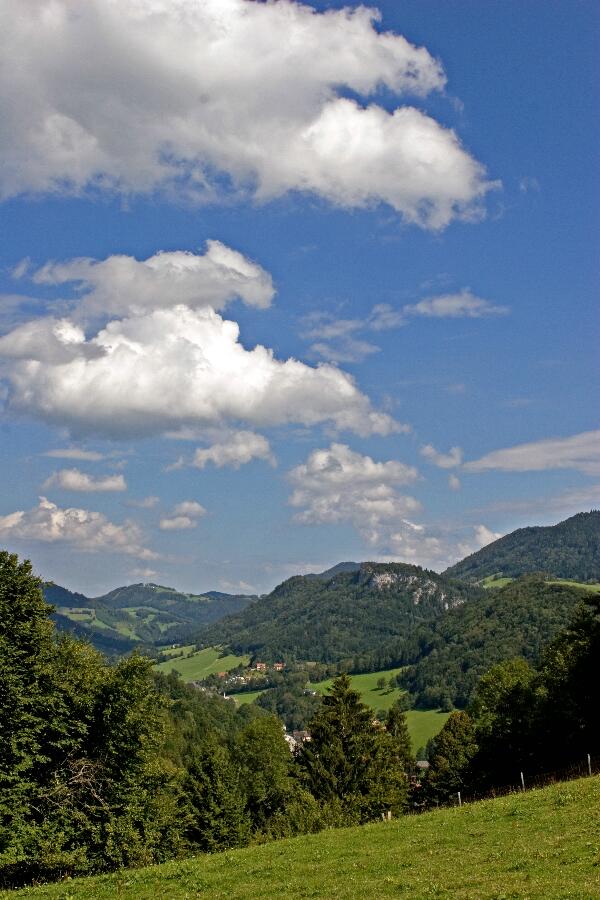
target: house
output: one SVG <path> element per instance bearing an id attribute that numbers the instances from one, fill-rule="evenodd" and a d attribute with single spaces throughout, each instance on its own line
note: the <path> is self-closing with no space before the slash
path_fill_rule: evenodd
<path id="1" fill-rule="evenodd" d="M 284 735 L 284 738 L 288 746 L 289 750 L 293 753 L 297 750 L 298 746 L 298 742 L 296 741 L 294 737 L 286 732 Z"/>
<path id="2" fill-rule="evenodd" d="M 311 741 L 311 736 L 309 732 L 304 730 L 294 730 L 291 735 L 298 745 Z"/>
<path id="3" fill-rule="evenodd" d="M 266 663 L 261 662 L 257 662 L 254 667 L 256 671 L 262 672 L 266 672 L 268 667 Z"/>
<path id="4" fill-rule="evenodd" d="M 285 667 L 285 663 L 281 662 L 277 662 L 275 663 L 274 663 L 273 667 L 275 671 L 279 672 L 283 671 Z"/>

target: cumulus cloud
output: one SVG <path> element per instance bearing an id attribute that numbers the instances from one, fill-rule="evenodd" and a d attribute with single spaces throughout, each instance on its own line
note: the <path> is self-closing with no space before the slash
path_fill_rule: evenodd
<path id="1" fill-rule="evenodd" d="M 542 471 L 556 469 L 573 469 L 589 475 L 600 475 L 600 429 L 578 434 L 565 438 L 552 438 L 518 445 L 494 451 L 478 459 L 464 464 L 464 470 L 472 472 L 481 472 L 496 470 L 520 472 L 531 471 Z"/>
<path id="2" fill-rule="evenodd" d="M 104 260 L 85 258 L 72 259 L 62 263 L 50 262 L 35 272 L 27 273 L 34 283 L 46 285 L 60 285 L 74 283 L 83 296 L 77 307 L 77 317 L 99 315 L 106 319 L 115 315 L 136 315 L 153 310 L 185 305 L 191 309 L 210 308 L 220 310 L 237 297 L 246 304 L 263 309 L 269 307 L 275 292 L 270 274 L 238 252 L 215 240 L 208 240 L 205 254 L 196 254 L 184 251 L 160 252 L 145 260 L 140 260 L 124 255 L 113 255 Z M 21 268 L 16 274 L 21 277 L 28 271 Z"/>
<path id="3" fill-rule="evenodd" d="M 264 460 L 275 466 L 275 459 L 268 440 L 264 436 L 248 431 L 237 431 L 227 436 L 226 440 L 218 442 L 207 448 L 197 448 L 191 465 L 202 470 L 208 463 L 212 463 L 219 468 L 228 466 L 237 469 L 255 459 Z"/>
<path id="4" fill-rule="evenodd" d="M 294 468 L 287 475 L 294 489 L 289 501 L 290 505 L 298 510 L 294 520 L 304 524 L 316 524 L 349 522 L 372 544 L 377 543 L 392 526 L 401 522 L 405 516 L 420 509 L 420 504 L 415 498 L 399 493 L 396 487 L 413 483 L 418 477 L 417 470 L 398 461 L 375 462 L 371 457 L 357 453 L 344 444 L 332 443 L 329 448 L 316 450 L 311 453 L 306 462 Z"/>
<path id="5" fill-rule="evenodd" d="M 500 532 L 494 532 L 486 526 L 482 524 L 480 524 L 474 527 L 475 531 L 475 540 L 478 546 L 478 549 L 491 543 L 497 540 L 504 535 Z"/>
<path id="6" fill-rule="evenodd" d="M 142 546 L 141 531 L 136 523 L 127 521 L 120 525 L 113 523 L 103 513 L 76 508 L 62 509 L 44 497 L 40 497 L 39 505 L 28 511 L 17 511 L 0 517 L 0 536 L 5 540 L 15 539 L 48 543 L 64 543 L 82 551 L 105 551 L 123 554 L 149 560 L 157 558 L 158 554 Z"/>
<path id="7" fill-rule="evenodd" d="M 63 469 L 53 473 L 43 485 L 44 489 L 56 487 L 71 491 L 90 492 L 115 492 L 125 491 L 127 487 L 123 474 L 95 477 L 81 471 L 76 468 L 71 469 Z"/>
<path id="8" fill-rule="evenodd" d="M 174 531 L 192 529 L 196 527 L 198 523 L 197 520 L 206 514 L 206 509 L 197 501 L 190 500 L 183 501 L 176 505 L 169 516 L 162 517 L 159 522 L 159 528 L 164 531 Z"/>
<path id="9" fill-rule="evenodd" d="M 420 454 L 432 464 L 440 468 L 447 469 L 453 468 L 461 465 L 463 456 L 463 452 L 461 448 L 456 446 L 451 448 L 449 452 L 445 454 L 437 451 L 433 445 L 429 444 L 420 447 Z"/>
<path id="10" fill-rule="evenodd" d="M 400 35 L 376 30 L 378 13 L 363 6 L 320 12 L 300 2 L 255 3 L 248 0 L 91 0 L 75 6 L 68 0 L 32 0 L 24 16 L 20 0 L 5 0 L 0 6 L 0 45 L 5 77 L 1 79 L 0 197 L 26 192 L 80 192 L 89 187 L 127 193 L 162 190 L 213 201 L 224 187 L 249 193 L 264 201 L 291 191 L 310 192 L 347 208 L 385 201 L 410 222 L 439 230 L 455 218 L 473 218 L 490 186 L 483 167 L 463 148 L 456 134 L 411 105 L 388 111 L 368 99 L 383 86 L 397 96 L 406 93 L 423 96 L 446 85 L 441 65 L 425 48 L 416 48 Z M 363 100 L 340 96 L 349 90 Z"/>
<path id="11" fill-rule="evenodd" d="M 403 311 L 406 316 L 421 316 L 431 318 L 480 318 L 508 314 L 508 307 L 495 305 L 486 300 L 473 295 L 469 290 L 464 290 L 458 293 L 441 295 L 421 300 L 417 304 L 404 306 Z"/>
<path id="12" fill-rule="evenodd" d="M 296 360 L 278 361 L 270 350 L 260 345 L 249 351 L 240 343 L 238 323 L 225 320 L 211 308 L 191 309 L 184 305 L 112 321 L 89 338 L 69 320 L 44 319 L 19 327 L 0 338 L 0 354 L 10 361 L 5 370 L 11 386 L 9 404 L 13 410 L 37 416 L 52 424 L 70 427 L 75 433 L 95 433 L 114 438 L 155 434 L 180 428 L 238 422 L 257 427 L 295 423 L 307 426 L 326 423 L 361 434 L 388 434 L 401 428 L 387 414 L 376 412 L 349 375 L 328 364 L 314 368 Z"/>

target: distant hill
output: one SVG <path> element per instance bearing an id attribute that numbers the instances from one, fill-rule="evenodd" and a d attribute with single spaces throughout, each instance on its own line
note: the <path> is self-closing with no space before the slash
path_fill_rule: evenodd
<path id="1" fill-rule="evenodd" d="M 354 667 L 366 665 L 376 654 L 380 665 L 386 647 L 405 639 L 421 624 L 434 620 L 449 610 L 482 593 L 477 589 L 415 566 L 400 564 L 361 563 L 355 570 L 356 563 L 345 563 L 319 576 L 295 576 L 282 583 L 270 594 L 262 597 L 242 612 L 203 629 L 196 637 L 204 646 L 228 645 L 238 654 L 249 654 L 267 661 L 292 658 L 325 662 L 347 661 Z"/>
<path id="2" fill-rule="evenodd" d="M 562 578 L 580 581 L 600 581 L 600 511 L 595 510 L 587 513 L 580 513 L 554 526 L 542 527 L 528 527 L 517 530 L 497 540 L 444 571 L 444 576 L 476 582 L 495 574 L 512 577 L 535 572 L 543 572 Z"/>
<path id="3" fill-rule="evenodd" d="M 216 621 L 220 618 L 240 611 L 255 600 L 253 596 L 224 594 L 219 592 L 210 592 L 196 595 L 179 592 L 172 588 L 150 583 L 142 583 L 117 588 L 100 597 L 90 598 L 49 582 L 44 587 L 45 598 L 55 606 L 54 619 L 59 629 L 71 631 L 89 640 L 102 651 L 112 653 L 124 653 L 139 645 L 156 646 L 187 640 L 198 627 Z"/>
<path id="4" fill-rule="evenodd" d="M 585 593 L 580 587 L 544 581 L 543 576 L 522 576 L 503 588 L 486 592 L 469 603 L 451 610 L 419 633 L 419 660 L 401 673 L 402 685 L 414 695 L 417 707 L 434 708 L 450 701 L 458 707 L 467 706 L 478 680 L 492 665 L 518 656 L 535 663 L 543 647 L 566 626 Z"/>
<path id="5" fill-rule="evenodd" d="M 357 572 L 360 568 L 361 563 L 352 562 L 348 561 L 339 563 L 328 569 L 320 573 L 311 573 L 302 577 L 313 579 L 328 580 L 339 574 L 349 572 Z"/>

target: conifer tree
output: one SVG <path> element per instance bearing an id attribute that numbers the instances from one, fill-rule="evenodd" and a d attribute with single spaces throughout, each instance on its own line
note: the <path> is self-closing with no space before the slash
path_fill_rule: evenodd
<path id="1" fill-rule="evenodd" d="M 364 822 L 376 818 L 389 811 L 400 812 L 406 802 L 407 780 L 396 750 L 394 739 L 380 724 L 374 722 L 371 710 L 361 702 L 359 693 L 352 689 L 349 677 L 344 674 L 334 680 L 330 693 L 324 697 L 321 708 L 309 725 L 311 741 L 304 745 L 299 761 L 306 785 L 316 799 L 325 804 L 340 804 L 348 821 Z"/>

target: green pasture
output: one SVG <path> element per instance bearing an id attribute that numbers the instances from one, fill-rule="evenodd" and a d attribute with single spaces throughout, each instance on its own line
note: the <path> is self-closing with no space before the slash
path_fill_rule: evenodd
<path id="1" fill-rule="evenodd" d="M 247 665 L 249 661 L 249 656 L 236 656 L 232 654 L 221 655 L 221 648 L 212 647 L 194 652 L 191 656 L 178 657 L 155 665 L 156 669 L 167 674 L 173 670 L 177 671 L 184 680 L 189 682 L 203 679 L 212 674 L 233 669 L 239 665 Z"/>
<path id="2" fill-rule="evenodd" d="M 408 900 L 564 900 L 592 900 L 600 895 L 600 776 L 485 801 L 365 826 L 335 830 L 209 855 L 204 855 L 137 870 L 126 870 L 95 878 L 86 878 L 13 892 L 0 892 L 0 900 L 24 897 L 39 900 L 190 900 L 195 897 L 213 900 L 249 900 L 293 897 L 344 900 L 392 898 Z"/>

